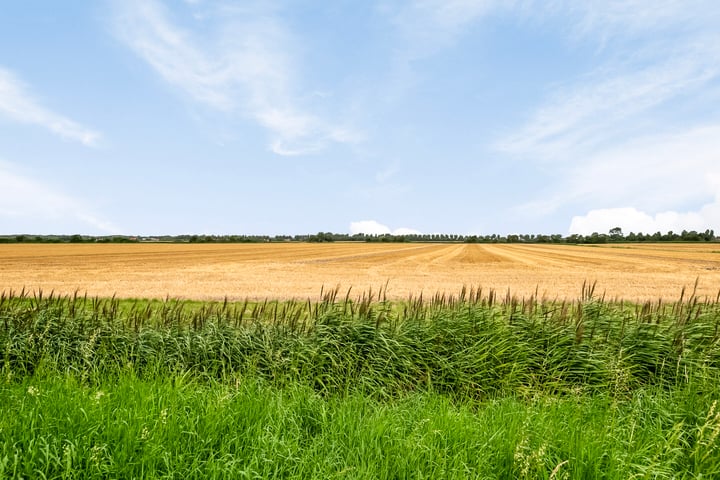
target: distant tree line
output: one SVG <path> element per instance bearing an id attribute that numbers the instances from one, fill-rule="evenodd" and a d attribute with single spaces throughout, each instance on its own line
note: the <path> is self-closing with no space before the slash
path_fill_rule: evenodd
<path id="1" fill-rule="evenodd" d="M 0 243 L 128 243 L 137 242 L 136 237 L 122 236 L 118 235 L 114 236 L 88 236 L 76 234 L 74 235 L 30 235 L 22 234 L 20 235 L 0 235 Z"/>
<path id="2" fill-rule="evenodd" d="M 660 232 L 650 234 L 630 232 L 626 235 L 617 227 L 610 230 L 607 234 L 595 232 L 589 235 L 572 234 L 567 236 L 556 234 L 463 235 L 453 234 L 411 234 L 403 235 L 381 234 L 350 234 L 326 232 L 319 232 L 315 234 L 295 235 L 202 235 L 126 236 L 118 235 L 108 236 L 68 235 L 8 235 L 0 236 L 0 243 L 150 243 L 154 242 L 177 243 L 257 243 L 280 242 L 310 242 L 317 243 L 341 241 L 346 242 L 374 242 L 393 243 L 416 242 L 447 243 L 488 243 L 565 244 L 591 244 L 651 242 L 708 242 L 719 241 L 713 230 L 708 229 L 703 232 L 683 230 L 680 234 L 670 231 L 664 234 Z"/>

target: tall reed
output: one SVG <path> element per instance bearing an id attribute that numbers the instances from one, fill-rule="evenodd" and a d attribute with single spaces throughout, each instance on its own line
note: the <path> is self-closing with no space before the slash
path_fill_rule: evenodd
<path id="1" fill-rule="evenodd" d="M 200 304 L 167 298 L 163 301 L 135 301 L 38 292 L 0 293 L 0 373 L 7 379 L 61 372 L 91 383 L 107 377 L 130 374 L 149 379 L 174 373 L 209 379 L 231 379 L 252 375 L 280 385 L 299 382 L 323 394 L 359 392 L 380 396 L 394 396 L 416 391 L 429 391 L 464 398 L 486 398 L 508 395 L 532 396 L 538 392 L 569 394 L 604 391 L 620 397 L 646 385 L 667 388 L 699 379 L 717 379 L 720 363 L 720 304 L 717 299 L 700 299 L 693 294 L 676 302 L 661 301 L 633 304 L 596 297 L 594 284 L 585 284 L 579 300 L 567 302 L 532 297 L 522 298 L 479 288 L 463 288 L 459 294 L 418 295 L 401 302 L 388 302 L 383 288 L 354 294 L 334 288 L 323 292 L 321 301 L 206 302 Z"/>

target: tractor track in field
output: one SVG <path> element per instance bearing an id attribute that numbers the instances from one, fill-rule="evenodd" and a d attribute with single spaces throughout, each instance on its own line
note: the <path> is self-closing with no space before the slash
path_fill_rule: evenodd
<path id="1" fill-rule="evenodd" d="M 77 291 L 91 295 L 130 298 L 160 298 L 171 297 L 196 299 L 289 298 L 318 298 L 321 289 L 340 287 L 358 293 L 388 285 L 388 298 L 406 298 L 420 293 L 431 294 L 436 292 L 457 293 L 465 285 L 504 292 L 508 290 L 520 296 L 534 294 L 536 290 L 549 298 L 573 299 L 580 295 L 583 282 L 597 281 L 599 291 L 609 296 L 639 301 L 677 298 L 682 288 L 692 287 L 697 278 L 699 295 L 714 298 L 720 288 L 720 248 L 715 244 L 617 244 L 598 246 L 575 245 L 364 243 L 336 243 L 324 244 L 290 243 L 250 244 L 44 244 L 0 245 L 0 291 L 39 290 L 67 295 Z"/>

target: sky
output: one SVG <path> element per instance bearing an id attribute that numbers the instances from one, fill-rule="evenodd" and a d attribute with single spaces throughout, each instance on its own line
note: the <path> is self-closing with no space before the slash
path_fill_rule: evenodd
<path id="1" fill-rule="evenodd" d="M 0 14 L 0 234 L 173 235 L 179 234 L 290 235 L 328 231 L 340 233 L 588 234 L 620 227 L 624 233 L 720 229 L 720 3 L 715 0 L 501 0 L 312 1 L 308 0 L 99 0 L 95 1 L 7 0 Z"/>

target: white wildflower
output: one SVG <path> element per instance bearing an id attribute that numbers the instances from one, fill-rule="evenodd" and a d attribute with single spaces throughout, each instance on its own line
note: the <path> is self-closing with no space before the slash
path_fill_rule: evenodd
<path id="1" fill-rule="evenodd" d="M 168 409 L 166 408 L 162 410 L 160 414 L 160 420 L 163 425 L 166 425 L 167 421 L 168 413 Z"/>

